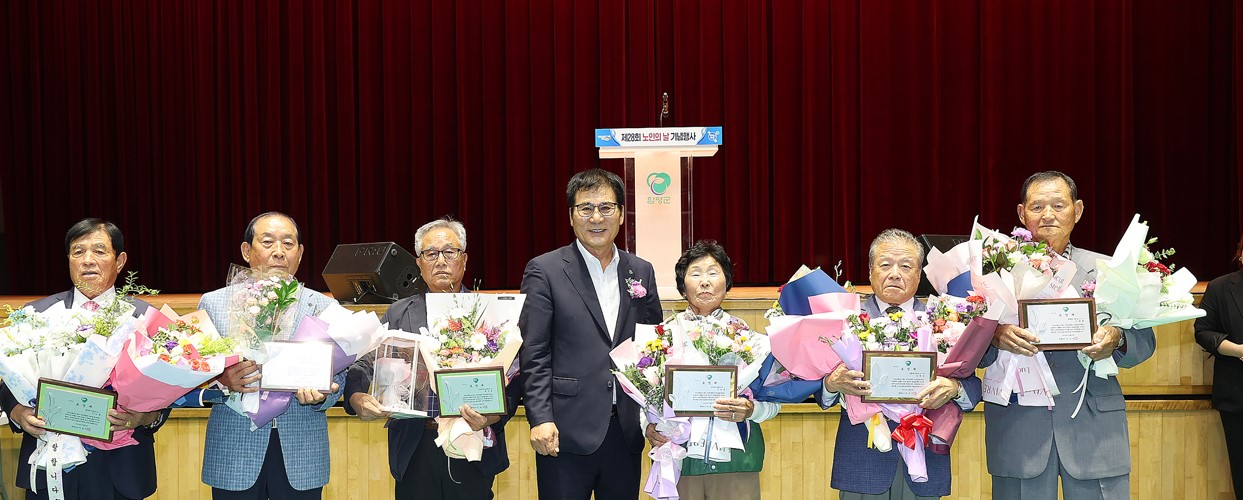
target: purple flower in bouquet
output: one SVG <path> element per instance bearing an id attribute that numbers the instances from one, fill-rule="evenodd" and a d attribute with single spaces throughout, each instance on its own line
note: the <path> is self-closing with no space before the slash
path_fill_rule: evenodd
<path id="1" fill-rule="evenodd" d="M 645 356 L 639 360 L 637 364 L 637 368 L 642 369 L 646 368 L 653 365 L 654 361 L 651 357 Z"/>
<path id="2" fill-rule="evenodd" d="M 1017 227 L 1012 231 L 1011 236 L 1012 236 L 1021 240 L 1025 242 L 1031 242 L 1033 237 L 1032 233 L 1025 228 Z"/>

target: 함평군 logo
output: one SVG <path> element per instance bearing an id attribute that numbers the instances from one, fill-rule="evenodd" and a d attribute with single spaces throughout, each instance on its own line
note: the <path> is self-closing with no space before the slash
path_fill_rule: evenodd
<path id="1" fill-rule="evenodd" d="M 661 172 L 655 172 L 647 175 L 647 183 L 653 194 L 658 196 L 662 195 L 667 191 L 671 184 L 671 178 L 667 173 Z"/>

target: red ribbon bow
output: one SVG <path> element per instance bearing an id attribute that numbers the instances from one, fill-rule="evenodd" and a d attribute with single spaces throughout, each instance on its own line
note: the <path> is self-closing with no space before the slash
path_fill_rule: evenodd
<path id="1" fill-rule="evenodd" d="M 926 416 L 922 414 L 908 414 L 902 418 L 898 427 L 892 432 L 891 436 L 894 441 L 898 442 L 911 449 L 915 448 L 916 441 L 917 437 L 922 440 L 925 447 L 929 445 L 929 434 L 932 428 L 932 421 Z"/>

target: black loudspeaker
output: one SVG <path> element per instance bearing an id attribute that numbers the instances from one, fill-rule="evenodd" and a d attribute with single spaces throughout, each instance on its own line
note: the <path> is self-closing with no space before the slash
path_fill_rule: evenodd
<path id="1" fill-rule="evenodd" d="M 935 248 L 942 252 L 947 252 L 962 242 L 968 241 L 969 235 L 951 235 L 923 234 L 919 238 L 924 250 L 926 256 L 931 249 Z M 917 293 L 918 296 L 925 297 L 936 293 L 925 273 L 921 277 L 921 281 Z M 928 263 L 925 257 L 924 266 Z"/>
<path id="2" fill-rule="evenodd" d="M 379 242 L 375 243 L 343 244 L 337 246 L 324 269 L 322 275 L 334 297 L 338 301 L 364 304 L 389 303 L 420 292 L 425 285 L 420 281 L 420 271 L 416 264 L 416 258 L 394 242 Z"/>

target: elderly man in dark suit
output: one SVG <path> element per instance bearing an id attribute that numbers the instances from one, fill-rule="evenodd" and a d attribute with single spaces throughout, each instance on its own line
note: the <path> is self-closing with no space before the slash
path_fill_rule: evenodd
<path id="1" fill-rule="evenodd" d="M 396 481 L 394 495 L 396 499 L 493 499 L 492 485 L 496 475 L 508 468 L 509 462 L 503 428 L 516 408 L 521 389 L 520 380 L 514 379 L 507 388 L 509 413 L 505 417 L 481 415 L 465 404 L 460 410 L 463 417 L 475 431 L 484 430 L 493 444 L 485 448 L 480 461 L 474 462 L 456 458 L 446 459 L 445 453 L 435 444 L 437 422 L 434 418 L 394 420 L 388 421 L 390 471 Z M 415 233 L 415 247 L 421 278 L 426 285 L 428 293 L 465 293 L 469 291 L 461 284 L 467 261 L 467 244 L 465 227 L 461 223 L 446 217 L 423 225 Z M 350 367 L 346 382 L 346 411 L 367 420 L 391 416 L 369 392 L 373 374 L 374 356 L 365 356 Z M 428 324 L 425 294 L 419 293 L 398 301 L 389 307 L 383 319 L 390 328 L 416 333 Z"/>
<path id="2" fill-rule="evenodd" d="M 1052 406 L 1022 406 L 1013 395 L 1008 405 L 985 404 L 987 462 L 996 499 L 1058 499 L 1058 478 L 1064 499 L 1129 499 L 1130 452 L 1124 395 L 1116 377 L 1087 376 L 1084 408 L 1072 418 L 1080 394 L 1074 391 L 1086 373 L 1076 350 L 1044 352 L 1059 391 Z M 1017 211 L 1020 220 L 1036 239 L 1045 242 L 1058 254 L 1078 265 L 1070 284 L 1077 290 L 1095 273 L 1096 260 L 1109 257 L 1072 246 L 1069 238 L 1085 208 L 1073 179 L 1059 171 L 1036 172 L 1024 182 Z M 1079 351 L 1095 361 L 1112 357 L 1119 368 L 1133 367 L 1152 356 L 1156 341 L 1151 328 L 1124 330 L 1111 326 L 1100 326 L 1093 337 L 1093 344 Z M 980 363 L 985 368 L 997 360 L 997 349 L 1032 357 L 1039 351 L 1038 339 L 1032 332 L 1014 325 L 1001 324 L 996 330 L 992 345 Z"/>
<path id="3" fill-rule="evenodd" d="M 108 411 L 113 431 L 133 429 L 133 437 L 139 444 L 108 450 L 93 450 L 86 462 L 63 474 L 64 495 L 67 499 L 90 498 L 143 498 L 154 494 L 157 485 L 153 434 L 164 422 L 167 412 L 130 412 L 120 408 Z M 115 283 L 127 260 L 122 232 L 113 223 L 89 217 L 71 227 L 65 236 L 65 249 L 74 288 L 30 303 L 36 311 L 43 311 L 58 303 L 83 314 L 92 314 L 121 298 L 116 296 Z M 43 421 L 34 415 L 31 401 L 18 401 L 5 385 L 0 391 L 0 403 L 11 418 L 10 423 L 15 432 L 24 432 L 16 480 L 16 486 L 30 490 L 30 469 L 28 460 L 36 447 L 37 436 L 44 434 Z M 44 474 L 37 477 L 37 493 L 27 492 L 26 498 L 47 498 L 48 490 Z M 150 305 L 138 299 L 132 299 L 133 307 L 122 304 L 127 313 L 140 317 Z"/>
<path id="4" fill-rule="evenodd" d="M 881 452 L 867 446 L 868 432 L 865 424 L 851 425 L 847 412 L 842 410 L 835 445 L 831 487 L 840 490 L 842 500 L 934 498 L 949 495 L 951 488 L 950 456 L 924 450 L 928 476 L 928 482 L 916 483 L 910 480 L 906 467 L 896 450 Z M 923 248 L 909 232 L 898 229 L 886 229 L 875 238 L 869 247 L 870 283 L 874 293 L 862 303 L 862 308 L 871 318 L 896 312 L 911 313 L 925 310 L 924 302 L 914 297 L 922 274 Z M 975 375 L 961 380 L 938 376 L 917 395 L 922 399 L 920 406 L 926 409 L 935 409 L 947 404 L 956 404 L 961 411 L 970 411 L 981 398 L 981 382 Z M 824 391 L 816 397 L 823 409 L 840 400 L 840 394 L 862 396 L 870 393 L 870 384 L 861 372 L 847 369 L 844 364 L 823 379 Z M 898 423 L 888 422 L 891 432 Z"/>
<path id="5" fill-rule="evenodd" d="M 598 168 L 574 174 L 567 186 L 568 215 L 577 241 L 532 259 L 525 268 L 520 290 L 527 295 L 519 323 L 524 339 L 520 365 L 526 378 L 524 402 L 531 430 L 530 439 L 536 455 L 539 497 L 551 499 L 587 499 L 594 493 L 597 500 L 634 499 L 638 496 L 643 433 L 639 423 L 639 406 L 615 387 L 609 351 L 634 336 L 636 323 L 657 324 L 663 319 L 652 264 L 619 249 L 613 244 L 624 218 L 624 185 L 618 176 Z"/>

